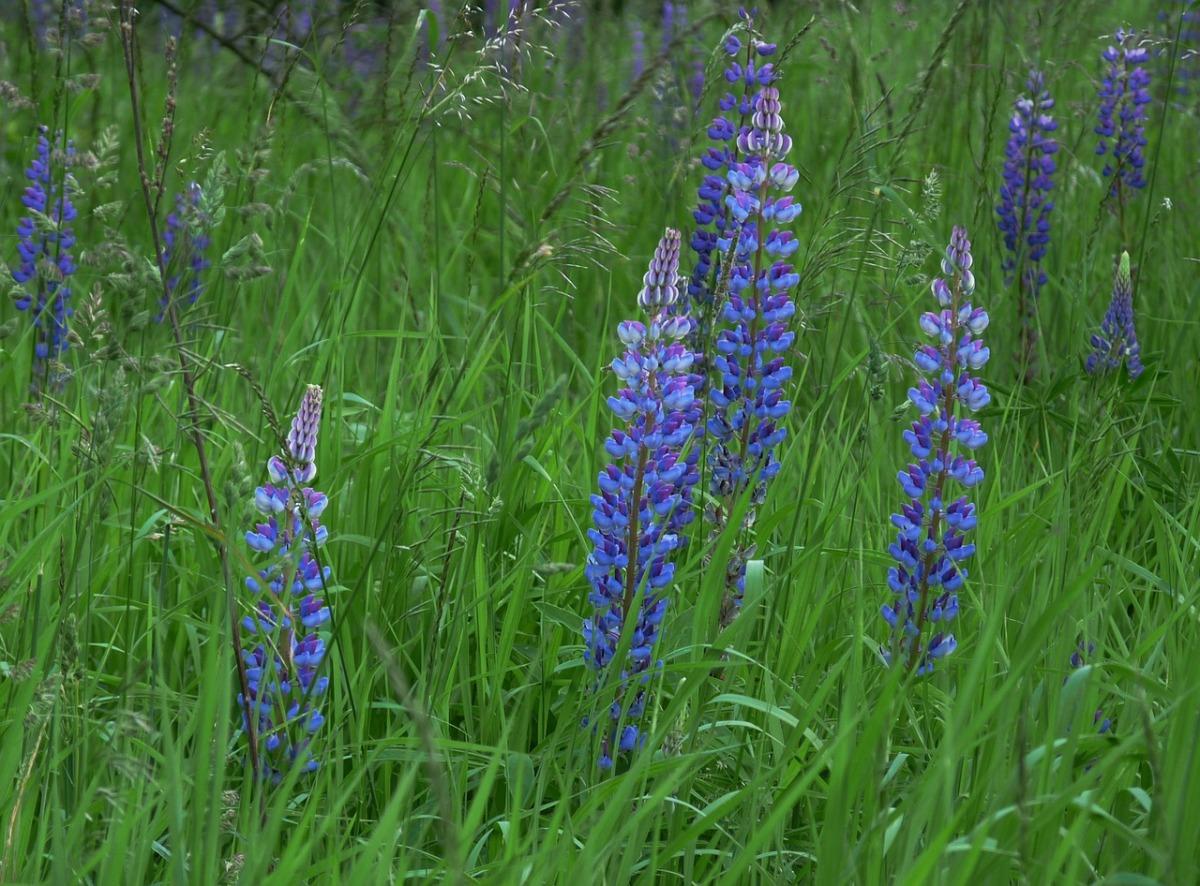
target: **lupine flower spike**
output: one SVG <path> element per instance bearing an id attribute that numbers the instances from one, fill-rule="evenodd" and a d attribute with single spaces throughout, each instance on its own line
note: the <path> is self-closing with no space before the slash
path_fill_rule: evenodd
<path id="1" fill-rule="evenodd" d="M 1100 104 L 1095 132 L 1100 137 L 1095 153 L 1105 158 L 1103 175 L 1109 182 L 1108 196 L 1115 199 L 1117 212 L 1121 223 L 1122 244 L 1126 244 L 1124 208 L 1131 189 L 1143 189 L 1147 184 L 1144 173 L 1146 139 L 1144 125 L 1151 96 L 1149 90 L 1151 77 L 1148 66 L 1150 58 L 1148 49 L 1137 45 L 1137 34 L 1121 29 L 1115 35 L 1116 45 L 1107 46 L 1102 55 L 1106 68 L 1099 95 Z"/>
<path id="2" fill-rule="evenodd" d="M 1081 639 L 1077 644 L 1077 649 L 1070 655 L 1070 664 L 1073 670 L 1077 670 L 1087 665 L 1087 659 L 1096 651 L 1093 643 L 1084 643 Z M 1107 733 L 1112 729 L 1113 721 L 1104 715 L 1103 709 L 1098 708 L 1093 714 L 1093 725 L 1097 726 L 1099 734 Z"/>
<path id="3" fill-rule="evenodd" d="M 1090 340 L 1093 350 L 1086 360 L 1085 369 L 1090 374 L 1118 370 L 1123 362 L 1131 379 L 1136 379 L 1145 371 L 1140 356 L 1140 347 L 1135 327 L 1133 308 L 1133 290 L 1129 256 L 1127 252 L 1122 254 L 1115 276 L 1111 300 L 1098 333 L 1092 335 Z"/>
<path id="4" fill-rule="evenodd" d="M 710 352 L 723 271 L 722 256 L 717 247 L 719 239 L 727 237 L 735 227 L 726 199 L 734 190 L 728 175 L 741 159 L 738 136 L 749 124 L 758 90 L 771 84 L 775 77 L 774 64 L 763 61 L 774 54 L 776 46 L 752 37 L 752 22 L 748 14 L 745 18 L 746 37 L 744 41 L 734 33 L 729 34 L 722 47 L 729 60 L 724 76 L 731 89 L 719 101 L 721 113 L 712 120 L 706 133 L 713 142 L 700 159 L 706 173 L 698 192 L 699 201 L 692 215 L 697 226 L 689 240 L 696 259 L 687 287 L 687 297 L 679 306 L 679 311 L 687 313 L 693 321 L 693 330 L 688 342 L 697 358 L 697 393 L 704 389 L 708 368 L 706 355 Z"/>
<path id="5" fill-rule="evenodd" d="M 781 468 L 775 452 L 787 433 L 781 423 L 791 408 L 783 393 L 793 373 L 784 356 L 796 336 L 787 326 L 796 309 L 789 295 L 800 280 L 789 260 L 800 244 L 788 228 L 802 209 L 789 193 L 798 180 L 798 171 L 785 160 L 793 142 L 784 132 L 778 88 L 765 84 L 757 93 L 749 126 L 743 127 L 736 140 L 738 160 L 732 162 L 727 173 L 728 191 L 724 199 L 728 225 L 714 244 L 729 268 L 728 295 L 721 310 L 709 396 L 710 414 L 706 430 L 713 440 L 707 454 L 714 504 L 708 513 L 715 537 L 724 530 L 745 493 L 751 496 L 726 567 L 726 593 L 721 612 L 721 624 L 729 624 L 741 607 L 747 562 L 756 550 L 748 538 L 768 484 Z"/>
<path id="6" fill-rule="evenodd" d="M 954 485 L 968 489 L 980 483 L 985 475 L 971 454 L 988 440 L 977 420 L 967 417 L 989 403 L 989 392 L 972 373 L 988 362 L 989 350 L 979 337 L 988 324 L 988 314 L 970 301 L 975 289 L 969 240 L 964 229 L 956 226 L 942 264 L 943 277 L 935 278 L 931 289 L 940 309 L 924 313 L 919 324 L 932 343 L 919 346 L 913 359 L 923 376 L 907 397 L 921 415 L 904 435 L 914 459 L 897 477 L 910 502 L 891 518 L 899 533 L 888 551 L 898 564 L 890 569 L 887 581 L 895 599 L 881 610 L 892 631 L 891 644 L 881 649 L 884 659 L 924 674 L 933 670 L 935 662 L 954 651 L 957 640 L 947 628 L 958 612 L 958 592 L 968 575 L 964 563 L 975 553 L 975 545 L 966 539 L 976 524 L 976 509 L 965 494 L 951 500 Z"/>
<path id="7" fill-rule="evenodd" d="M 320 673 L 326 647 L 318 629 L 330 620 L 330 609 L 320 595 L 329 585 L 331 569 L 321 564 L 318 550 L 327 540 L 327 529 L 318 521 L 327 504 L 327 496 L 311 487 L 316 473 L 315 456 L 322 404 L 322 388 L 309 385 L 291 426 L 283 451 L 267 460 L 268 483 L 255 489 L 254 505 L 263 520 L 245 535 L 248 546 L 264 560 L 262 568 L 245 582 L 253 597 L 250 614 L 243 619 L 246 673 L 255 723 L 242 725 L 256 730 L 264 774 L 276 781 L 294 764 L 313 771 L 319 765 L 311 750 L 312 736 L 324 722 L 318 702 L 327 689 L 328 678 Z M 244 712 L 247 704 L 239 693 L 238 703 Z"/>
<path id="8" fill-rule="evenodd" d="M 15 306 L 22 311 L 31 311 L 34 330 L 34 388 L 39 390 L 46 379 L 54 386 L 64 380 L 61 376 L 50 377 L 51 365 L 68 348 L 68 320 L 72 313 L 68 279 L 76 270 L 72 255 L 75 239 L 72 222 L 77 218 L 72 196 L 76 188 L 74 179 L 66 169 L 55 167 L 64 159 L 69 162 L 74 153 L 73 144 L 67 141 L 62 159 L 52 150 L 46 126 L 41 126 L 34 158 L 25 173 L 29 182 L 20 200 L 30 213 L 18 221 L 18 263 L 11 273 L 18 286 L 15 292 Z"/>
<path id="9" fill-rule="evenodd" d="M 620 322 L 617 332 L 626 351 L 611 364 L 622 386 L 607 402 L 620 424 L 604 442 L 611 460 L 599 474 L 599 493 L 592 497 L 594 526 L 588 533 L 594 547 L 585 567 L 595 614 L 583 624 L 586 663 L 596 672 L 595 688 L 600 689 L 614 668 L 619 670 L 616 700 L 602 717 L 600 767 L 610 769 L 619 753 L 635 751 L 645 740 L 636 724 L 645 708 L 656 643 L 675 569 L 670 555 L 681 545 L 680 531 L 693 519 L 692 490 L 698 478 L 695 453 L 685 453 L 697 416 L 689 375 L 693 358 L 683 341 L 690 328 L 688 318 L 673 315 L 672 308 L 679 297 L 680 233 L 669 228 L 658 244 L 637 300 L 648 320 Z M 619 661 L 615 659 L 622 646 L 628 650 Z"/>
<path id="10" fill-rule="evenodd" d="M 203 193 L 199 184 L 193 182 L 188 185 L 185 194 L 177 194 L 174 210 L 167 215 L 163 239 L 162 257 L 160 263 L 161 272 L 166 276 L 166 294 L 160 300 L 159 323 L 165 316 L 168 300 L 179 295 L 186 297 L 187 305 L 195 304 L 203 290 L 203 274 L 212 264 L 205 254 L 211 243 L 209 229 L 211 222 L 202 207 Z"/>
<path id="11" fill-rule="evenodd" d="M 1050 238 L 1050 214 L 1054 205 L 1050 198 L 1058 144 L 1052 135 L 1058 126 L 1050 113 L 1055 102 L 1046 88 L 1040 71 L 1031 71 L 1027 83 L 1027 93 L 1016 100 L 1009 126 L 1010 136 L 1006 146 L 999 206 L 997 211 L 1007 253 L 1003 266 L 1007 285 L 1017 285 L 1021 341 L 1020 361 L 1025 366 L 1027 380 L 1035 373 L 1037 321 L 1036 303 L 1040 290 L 1048 279 L 1042 265 Z"/>

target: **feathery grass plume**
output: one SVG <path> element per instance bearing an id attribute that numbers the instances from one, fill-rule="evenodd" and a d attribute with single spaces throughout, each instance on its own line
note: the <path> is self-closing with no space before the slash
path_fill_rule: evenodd
<path id="1" fill-rule="evenodd" d="M 78 217 L 72 199 L 78 189 L 68 167 L 75 151 L 73 143 L 67 140 L 60 151 L 51 145 L 46 126 L 40 126 L 34 158 L 24 173 L 29 182 L 20 200 L 29 212 L 18 221 L 18 264 L 10 272 L 15 283 L 14 300 L 18 310 L 31 311 L 34 330 L 34 389 L 40 389 L 44 382 L 54 387 L 65 381 L 65 375 L 51 372 L 50 361 L 56 361 L 68 347 L 68 320 L 72 312 L 68 279 L 76 270 L 72 253 L 75 237 L 72 224 Z"/>
<path id="2" fill-rule="evenodd" d="M 793 141 L 784 131 L 778 88 L 763 84 L 754 100 L 748 126 L 741 127 L 736 139 L 737 153 L 725 175 L 729 187 L 723 202 L 729 214 L 714 246 L 727 268 L 727 294 L 720 311 L 708 395 L 710 410 L 705 432 L 712 439 L 706 454 L 714 503 L 706 515 L 713 524 L 713 537 L 724 531 L 743 494 L 750 494 L 750 503 L 737 529 L 737 538 L 726 566 L 726 592 L 721 611 L 721 624 L 731 623 L 741 605 L 747 560 L 754 555 L 754 545 L 749 539 L 758 506 L 764 501 L 767 485 L 781 468 L 774 451 L 787 435 L 781 424 L 792 406 L 782 393 L 793 372 L 783 356 L 796 338 L 787 323 L 796 311 L 790 295 L 800 278 L 789 260 L 800 244 L 788 228 L 802 209 L 789 193 L 799 179 L 798 171 L 785 160 Z M 774 72 L 769 63 L 754 73 L 752 60 L 739 73 L 743 83 L 772 81 Z M 754 49 L 758 56 L 770 55 L 775 47 L 759 43 Z"/>
<path id="3" fill-rule="evenodd" d="M 238 704 L 243 713 L 243 729 L 256 731 L 263 774 L 278 781 L 293 764 L 312 772 L 319 765 L 311 750 L 311 737 L 324 722 L 318 700 L 327 688 L 328 678 L 320 673 L 326 647 L 318 629 L 330 619 L 330 609 L 319 595 L 329 584 L 331 568 L 321 564 L 317 550 L 327 539 L 327 529 L 318 521 L 327 504 L 327 496 L 311 487 L 316 474 L 315 454 L 322 406 L 322 388 L 309 384 L 289 431 L 283 451 L 267 460 L 268 483 L 254 490 L 254 506 L 264 519 L 245 535 L 248 547 L 267 559 L 257 575 L 246 578 L 246 586 L 253 595 L 252 613 L 243 619 L 243 653 L 254 724 L 245 722 L 247 705 L 239 692 Z"/>
<path id="4" fill-rule="evenodd" d="M 887 663 L 899 663 L 922 674 L 933 670 L 935 661 L 955 651 L 956 639 L 944 626 L 958 614 L 957 592 L 968 575 L 963 563 L 976 549 L 965 537 L 976 525 L 976 508 L 965 495 L 945 504 L 951 493 L 948 480 L 968 489 L 982 481 L 984 474 L 970 454 L 988 440 L 978 421 L 965 416 L 986 406 L 990 398 L 986 387 L 970 374 L 984 365 L 991 354 L 979 336 L 988 325 L 988 313 L 970 302 L 975 286 L 967 230 L 956 226 L 941 265 L 944 276 L 934 279 L 931 289 L 940 309 L 922 314 L 920 328 L 936 343 L 920 345 L 913 360 L 923 375 L 918 385 L 908 390 L 908 398 L 921 414 L 904 435 L 915 461 L 898 473 L 899 482 L 911 501 L 890 518 L 899 532 L 888 551 L 898 564 L 889 570 L 888 584 L 896 600 L 882 607 L 882 615 L 892 629 L 891 642 L 880 650 Z"/>
<path id="5" fill-rule="evenodd" d="M 586 663 L 596 672 L 595 691 L 603 686 L 619 651 L 625 654 L 614 666 L 620 671 L 616 698 L 602 722 L 600 768 L 611 768 L 618 754 L 633 751 L 645 741 L 636 724 L 645 709 L 655 646 L 675 568 L 670 556 L 681 545 L 680 531 L 693 517 L 692 491 L 698 477 L 696 452 L 684 453 L 698 415 L 689 375 L 693 357 L 683 341 L 691 326 L 687 318 L 673 315 L 672 308 L 679 296 L 680 232 L 668 228 L 657 246 L 637 300 L 649 320 L 620 322 L 617 333 L 626 350 L 611 365 L 623 385 L 607 404 L 621 424 L 604 442 L 611 461 L 598 474 L 599 493 L 592 496 L 594 527 L 587 532 L 594 546 L 585 567 L 595 614 L 583 624 Z"/>
<path id="6" fill-rule="evenodd" d="M 1146 139 L 1144 126 L 1151 97 L 1150 92 L 1149 49 L 1139 45 L 1136 33 L 1119 28 L 1114 37 L 1116 44 L 1107 46 L 1101 55 L 1106 66 L 1099 94 L 1098 123 L 1094 130 L 1099 137 L 1096 154 L 1105 158 L 1102 172 L 1105 179 L 1110 179 L 1107 197 L 1115 198 L 1123 226 L 1125 204 L 1130 189 L 1143 189 L 1147 183 L 1144 173 Z"/>
<path id="7" fill-rule="evenodd" d="M 1087 357 L 1085 368 L 1089 374 L 1117 370 L 1124 362 L 1130 379 L 1136 379 L 1145 371 L 1140 356 L 1140 347 L 1135 327 L 1133 307 L 1133 287 L 1131 275 L 1129 254 L 1123 251 L 1115 274 L 1111 300 L 1098 332 L 1091 335 L 1092 353 Z"/>
<path id="8" fill-rule="evenodd" d="M 1007 253 L 1003 265 L 1007 285 L 1017 285 L 1021 346 L 1020 360 L 1024 366 L 1027 380 L 1035 374 L 1037 327 L 1037 297 L 1047 278 L 1042 264 L 1050 238 L 1050 214 L 1054 206 L 1051 197 L 1058 145 L 1053 135 L 1058 125 L 1049 112 L 1054 108 L 1054 100 L 1046 89 L 1043 74 L 1033 69 L 1027 80 L 1027 93 L 1016 100 L 1009 126 L 1010 136 L 1006 145 L 999 205 L 996 209 Z"/>
<path id="9" fill-rule="evenodd" d="M 167 214 L 162 237 L 162 253 L 160 259 L 160 271 L 165 277 L 165 293 L 160 298 L 160 309 L 156 321 L 162 323 L 169 301 L 179 295 L 185 297 L 188 305 L 194 305 L 203 291 L 203 274 L 212 265 L 205 253 L 211 244 L 210 230 L 212 221 L 203 205 L 203 190 L 197 182 L 190 182 L 185 192 L 176 195 L 174 209 Z"/>

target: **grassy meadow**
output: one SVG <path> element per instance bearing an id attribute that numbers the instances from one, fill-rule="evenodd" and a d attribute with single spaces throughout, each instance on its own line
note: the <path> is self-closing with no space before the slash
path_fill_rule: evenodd
<path id="1" fill-rule="evenodd" d="M 526 2 L 491 39 L 483 11 L 442 4 L 323 3 L 305 31 L 298 2 L 250 4 L 258 19 L 214 18 L 190 0 L 168 4 L 196 18 L 180 24 L 149 0 L 103 5 L 48 36 L 19 8 L 0 16 L 0 256 L 15 267 L 25 176 L 41 124 L 73 140 L 76 209 L 71 337 L 58 368 L 35 362 L 31 313 L 0 304 L 0 882 L 25 883 L 907 883 L 1195 884 L 1200 878 L 1200 91 L 1176 93 L 1199 47 L 1183 38 L 1180 3 L 1120 1 L 762 2 L 754 26 L 773 43 L 800 204 L 788 435 L 756 523 L 741 615 L 720 629 L 727 536 L 710 545 L 700 519 L 677 557 L 639 751 L 599 770 L 592 672 L 583 661 L 591 504 L 612 420 L 617 323 L 635 316 L 642 274 L 665 225 L 683 230 L 683 275 L 707 129 L 724 89 L 722 39 L 739 23 L 736 4 L 691 0 L 665 40 L 659 2 Z M 969 229 L 992 359 L 979 373 L 990 389 L 973 567 L 960 596 L 956 651 L 926 677 L 881 662 L 893 513 L 900 509 L 919 320 L 953 224 Z M 324 724 L 312 739 L 317 770 L 256 779 L 242 734 L 234 627 L 249 609 L 254 493 L 309 383 L 324 388 L 315 484 L 328 495 Z M 1035 378 L 1025 380 L 995 207 L 1012 107 L 1034 65 L 1056 98 L 1059 149 Z M 1144 187 L 1111 213 L 1094 132 L 1102 50 L 1119 27 L 1142 29 L 1153 46 Z M 175 193 L 201 182 L 211 238 L 199 298 L 156 323 L 163 283 L 154 255 Z M 1131 255 L 1144 374 L 1085 374 L 1084 359 L 1107 306 L 1121 249 Z M 698 62 L 706 71 L 698 102 L 689 93 Z"/>

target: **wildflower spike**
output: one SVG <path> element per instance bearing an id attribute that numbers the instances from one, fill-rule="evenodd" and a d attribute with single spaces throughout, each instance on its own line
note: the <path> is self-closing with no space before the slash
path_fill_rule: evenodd
<path id="1" fill-rule="evenodd" d="M 1086 361 L 1085 370 L 1090 374 L 1119 369 L 1124 362 L 1130 379 L 1136 379 L 1145 371 L 1140 356 L 1140 346 L 1135 328 L 1133 306 L 1133 288 L 1129 254 L 1123 252 L 1114 279 L 1111 301 L 1103 319 L 1098 333 L 1092 335 L 1090 341 L 1093 349 Z"/>
<path id="2" fill-rule="evenodd" d="M 796 338 L 788 323 L 796 311 L 790 296 L 800 279 L 790 260 L 800 243 L 789 228 L 802 209 L 789 193 L 799 179 L 797 169 L 785 160 L 793 142 L 785 132 L 778 88 L 765 84 L 758 90 L 749 119 L 736 138 L 739 159 L 730 163 L 726 176 L 728 222 L 715 244 L 729 270 L 727 297 L 722 307 L 708 394 L 710 416 L 705 429 L 711 440 L 707 455 L 714 505 L 707 512 L 714 540 L 727 526 L 743 495 L 750 494 L 749 506 L 736 529 L 737 537 L 726 566 L 726 593 L 721 612 L 721 624 L 729 624 L 741 607 L 747 562 L 755 550 L 749 538 L 758 507 L 765 498 L 767 484 L 781 469 L 775 451 L 787 434 L 783 424 L 792 404 L 783 396 L 793 373 L 784 356 Z M 769 44 L 758 44 L 760 54 Z"/>
<path id="3" fill-rule="evenodd" d="M 1050 239 L 1050 214 L 1054 206 L 1050 198 L 1058 144 L 1053 136 L 1058 126 L 1051 113 L 1055 101 L 1045 87 L 1043 75 L 1035 70 L 1030 73 L 1027 83 L 1028 94 L 1020 97 L 1015 103 L 1009 126 L 1010 136 L 1006 146 L 999 206 L 996 210 L 1007 253 L 1003 266 L 1008 286 L 1016 282 L 1021 330 L 1021 361 L 1025 364 L 1027 377 L 1032 377 L 1035 367 L 1037 327 L 1037 297 L 1048 279 L 1042 265 Z"/>
<path id="4" fill-rule="evenodd" d="M 327 530 L 319 520 L 328 503 L 327 496 L 307 485 L 314 479 L 317 433 L 321 415 L 322 390 L 311 384 L 305 393 L 281 454 L 272 456 L 267 465 L 270 482 L 254 490 L 254 505 L 263 520 L 246 533 L 246 544 L 265 559 L 264 566 L 244 583 L 253 596 L 242 624 L 246 675 L 260 752 L 264 752 L 263 773 L 277 781 L 294 764 L 313 771 L 319 765 L 311 750 L 312 736 L 324 722 L 318 701 L 328 687 L 328 678 L 320 673 L 326 648 L 319 630 L 330 618 L 330 610 L 322 596 L 331 579 L 331 567 L 322 564 L 318 551 L 327 539 Z M 239 694 L 239 708 L 246 710 L 246 700 Z M 251 728 L 243 715 L 243 728 Z"/>
<path id="5" fill-rule="evenodd" d="M 34 159 L 25 172 L 28 183 L 20 199 L 29 213 L 18 221 L 18 262 L 11 272 L 15 284 L 15 306 L 22 311 L 31 311 L 34 330 L 34 389 L 40 388 L 42 380 L 48 378 L 50 361 L 56 361 L 68 346 L 68 322 L 72 313 L 68 280 L 76 272 L 72 250 L 75 244 L 73 224 L 77 215 L 72 199 L 76 189 L 75 181 L 67 168 L 75 154 L 74 144 L 67 140 L 60 155 L 51 145 L 47 127 L 40 126 Z M 57 388 L 66 379 L 56 375 L 48 380 Z"/>
<path id="6" fill-rule="evenodd" d="M 598 475 L 599 493 L 592 496 L 593 526 L 588 533 L 593 545 L 585 570 L 595 615 L 584 622 L 585 660 L 596 674 L 595 688 L 599 690 L 615 667 L 618 674 L 616 699 L 597 726 L 601 734 L 600 767 L 611 768 L 620 753 L 633 751 L 645 741 L 636 724 L 644 711 L 659 628 L 667 609 L 667 593 L 674 576 L 673 552 L 681 545 L 680 531 L 693 519 L 692 491 L 698 477 L 696 454 L 685 452 L 698 416 L 689 374 L 693 358 L 683 341 L 691 328 L 688 319 L 670 313 L 681 292 L 678 271 L 680 234 L 667 228 L 650 263 L 638 301 L 648 320 L 620 322 L 617 333 L 626 350 L 611 365 L 622 386 L 607 402 L 620 424 L 603 444 L 611 460 Z M 624 659 L 613 664 L 622 645 L 629 647 Z"/>
<path id="7" fill-rule="evenodd" d="M 1151 97 L 1149 87 L 1151 77 L 1148 66 L 1150 57 L 1148 48 L 1137 45 L 1137 34 L 1120 28 L 1115 35 L 1116 44 L 1107 46 L 1102 55 L 1106 68 L 1099 95 L 1098 123 L 1094 131 L 1100 137 L 1096 149 L 1097 155 L 1104 157 L 1103 177 L 1110 180 L 1109 194 L 1123 204 L 1129 189 L 1143 189 L 1147 184 L 1144 174 L 1146 140 L 1144 125 Z"/>
<path id="8" fill-rule="evenodd" d="M 935 662 L 956 648 L 955 636 L 945 628 L 958 613 L 958 591 L 967 577 L 965 562 L 975 553 L 975 545 L 966 539 L 976 524 L 976 507 L 965 494 L 949 501 L 953 484 L 969 489 L 982 481 L 984 473 L 971 454 L 989 439 L 977 420 L 966 416 L 986 406 L 990 399 L 987 389 L 971 373 L 986 364 L 990 352 L 979 337 L 989 323 L 987 313 L 970 302 L 975 286 L 969 240 L 965 228 L 955 227 L 942 264 L 943 277 L 935 279 L 931 288 L 939 309 L 922 315 L 920 327 L 934 342 L 919 346 L 914 359 L 923 376 L 907 396 L 920 415 L 904 435 L 914 459 L 897 477 L 910 502 L 890 518 L 898 533 L 889 551 L 897 564 L 889 570 L 888 583 L 895 598 L 881 612 L 892 632 L 891 642 L 880 650 L 887 663 L 900 663 L 920 674 L 931 672 Z"/>

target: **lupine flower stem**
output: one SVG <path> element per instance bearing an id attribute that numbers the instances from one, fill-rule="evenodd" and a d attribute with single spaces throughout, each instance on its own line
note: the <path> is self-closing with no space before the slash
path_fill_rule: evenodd
<path id="1" fill-rule="evenodd" d="M 30 311 L 34 328 L 32 386 L 35 391 L 62 385 L 66 376 L 52 369 L 68 346 L 68 320 L 71 315 L 69 279 L 76 269 L 71 251 L 76 241 L 71 223 L 77 218 L 72 196 L 75 190 L 74 180 L 65 167 L 75 153 L 72 143 L 64 140 L 60 158 L 51 144 L 48 127 L 42 126 L 39 130 L 35 157 L 24 174 L 29 182 L 20 200 L 30 214 L 20 219 L 18 226 L 18 262 L 10 274 L 19 287 L 14 291 L 17 310 Z"/>
<path id="2" fill-rule="evenodd" d="M 1148 68 L 1149 52 L 1145 47 L 1137 45 L 1137 34 L 1120 28 L 1115 35 L 1116 44 L 1105 48 L 1102 57 L 1107 67 L 1100 91 L 1099 121 L 1094 132 L 1100 137 L 1095 153 L 1106 158 L 1102 172 L 1104 177 L 1111 180 L 1105 199 L 1115 200 L 1123 247 L 1128 245 L 1125 215 L 1125 205 L 1131 189 L 1143 189 L 1147 183 L 1144 173 L 1146 139 L 1144 123 L 1151 98 L 1149 87 L 1151 76 Z"/>
<path id="3" fill-rule="evenodd" d="M 1093 350 L 1086 360 L 1086 371 L 1090 374 L 1119 369 L 1123 362 L 1131 380 L 1135 380 L 1145 371 L 1140 356 L 1140 345 L 1135 326 L 1133 307 L 1133 287 L 1129 255 L 1126 251 L 1122 255 L 1115 274 L 1111 300 L 1098 332 L 1092 335 L 1090 340 Z"/>
<path id="4" fill-rule="evenodd" d="M 925 376 L 907 395 L 921 415 L 904 435 L 915 460 L 897 475 L 911 502 L 891 518 L 899 533 L 889 552 L 898 564 L 889 571 L 888 584 L 897 599 L 881 611 L 894 633 L 890 648 L 881 650 L 889 664 L 902 657 L 907 669 L 928 674 L 936 660 L 951 653 L 957 645 L 953 634 L 944 631 L 924 640 L 927 625 L 952 621 L 958 610 L 957 590 L 967 576 L 963 561 L 972 556 L 976 547 L 964 538 L 976 525 L 975 506 L 964 496 L 947 505 L 943 504 L 949 478 L 970 489 L 984 478 L 975 460 L 953 451 L 955 444 L 969 452 L 986 443 L 987 437 L 976 420 L 959 416 L 962 410 L 973 412 L 989 403 L 988 390 L 969 372 L 986 364 L 990 353 L 977 336 L 988 326 L 987 313 L 967 302 L 974 290 L 970 244 L 964 229 L 956 227 L 941 266 L 945 277 L 933 280 L 933 292 L 941 311 L 925 313 L 920 320 L 923 331 L 938 343 L 919 347 L 913 360 Z"/>
<path id="5" fill-rule="evenodd" d="M 248 696 L 239 696 L 239 705 L 258 714 L 242 722 L 246 732 L 256 730 L 270 763 L 264 773 L 277 780 L 294 764 L 310 771 L 318 767 L 310 749 L 311 735 L 325 722 L 315 700 L 324 693 L 329 679 L 321 674 L 326 648 L 317 630 L 331 619 L 329 607 L 317 594 L 325 589 L 332 570 L 319 560 L 318 549 L 325 542 L 327 531 L 318 520 L 329 499 L 309 485 L 316 476 L 315 458 L 322 399 L 321 388 L 311 385 L 307 389 L 281 452 L 266 463 L 271 482 L 255 489 L 254 506 L 265 519 L 245 535 L 250 548 L 269 557 L 264 567 L 245 584 L 256 597 L 251 614 L 241 620 L 247 637 L 257 638 L 254 647 L 242 650 L 248 684 Z"/>
<path id="6" fill-rule="evenodd" d="M 786 323 L 796 311 L 789 294 L 800 278 L 788 260 L 800 244 L 786 227 L 800 214 L 800 205 L 785 194 L 798 182 L 798 171 L 784 160 L 793 142 L 784 132 L 778 89 L 763 84 L 755 98 L 749 126 L 743 126 L 736 139 L 740 161 L 731 162 L 727 176 L 731 191 L 724 197 L 729 216 L 715 243 L 723 268 L 729 268 L 727 295 L 720 314 L 723 323 L 717 338 L 707 401 L 713 404 L 705 435 L 713 440 L 707 454 L 714 505 L 708 510 L 713 540 L 724 531 L 743 494 L 750 494 L 750 505 L 735 530 L 738 537 L 726 566 L 726 590 L 719 623 L 727 626 L 739 611 L 744 591 L 746 562 L 755 552 L 749 536 L 768 484 L 781 467 L 774 452 L 787 433 L 780 423 L 791 407 L 781 394 L 792 373 L 782 356 L 796 338 Z M 758 55 L 772 55 L 774 47 L 757 44 Z M 773 70 L 768 63 L 759 76 L 773 81 Z"/>
<path id="7" fill-rule="evenodd" d="M 688 318 L 672 315 L 679 294 L 679 233 L 668 228 L 654 253 L 638 300 L 650 322 L 621 322 L 617 334 L 627 350 L 611 365 L 624 386 L 607 402 L 622 426 L 612 431 L 604 446 L 612 460 L 598 475 L 599 494 L 592 496 L 594 526 L 588 533 L 593 545 L 584 574 L 593 588 L 589 598 L 595 612 L 583 625 L 585 660 L 596 673 L 594 689 L 599 691 L 612 667 L 618 667 L 617 696 L 600 725 L 600 768 L 611 769 L 618 754 L 633 752 L 645 739 L 634 724 L 644 712 L 658 630 L 667 609 L 666 593 L 675 575 L 670 555 L 682 544 L 680 532 L 693 517 L 692 490 L 698 477 L 696 452 L 685 452 L 698 416 L 689 375 L 693 357 L 681 341 L 690 330 Z M 620 662 L 615 659 L 620 648 L 629 649 Z"/>
<path id="8" fill-rule="evenodd" d="M 1041 265 L 1049 242 L 1050 214 L 1054 206 L 1050 198 L 1058 144 L 1052 136 L 1058 125 L 1050 114 L 1055 104 L 1039 71 L 1031 71 L 1027 83 L 1028 95 L 1021 96 L 1015 103 L 1012 117 L 997 211 L 1008 255 L 1004 262 L 1007 285 L 1016 283 L 1021 341 L 1020 361 L 1025 367 L 1026 381 L 1031 380 L 1036 373 L 1037 303 L 1039 293 L 1048 278 Z"/>
<path id="9" fill-rule="evenodd" d="M 191 439 L 197 454 L 198 465 L 212 524 L 212 536 L 221 563 L 230 620 L 230 639 L 237 665 L 239 683 L 246 701 L 244 715 L 250 720 L 248 677 L 241 653 L 241 640 L 236 598 L 233 592 L 231 570 L 221 522 L 219 504 L 208 460 L 204 436 L 199 424 L 200 402 L 195 389 L 195 380 L 179 323 L 164 277 L 162 295 L 167 300 L 166 315 L 170 324 L 190 415 Z M 137 165 L 145 209 L 156 256 L 162 255 L 155 200 L 144 150 L 144 136 L 137 76 L 137 63 L 133 21 L 135 10 L 129 0 L 120 0 L 119 7 L 120 36 L 131 104 Z M 251 767 L 256 776 L 261 772 L 256 733 L 251 729 L 248 733 L 248 745 Z"/>

